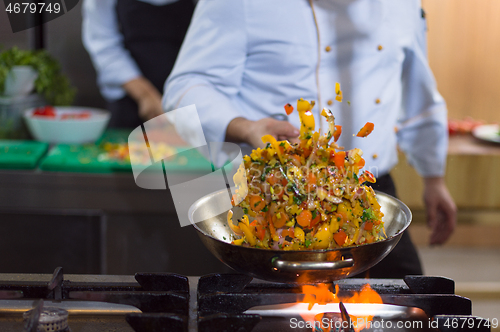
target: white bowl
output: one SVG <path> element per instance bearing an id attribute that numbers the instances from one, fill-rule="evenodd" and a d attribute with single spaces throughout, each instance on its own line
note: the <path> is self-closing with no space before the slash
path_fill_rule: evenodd
<path id="1" fill-rule="evenodd" d="M 86 107 L 54 107 L 56 116 L 55 117 L 35 116 L 33 114 L 37 108 L 32 108 L 25 111 L 23 115 L 27 125 L 31 133 L 36 140 L 55 144 L 60 143 L 74 144 L 93 143 L 101 136 L 109 121 L 110 117 L 110 113 L 104 110 Z M 65 114 L 83 113 L 84 112 L 90 112 L 90 117 L 81 119 L 62 119 Z"/>
<path id="2" fill-rule="evenodd" d="M 28 95 L 34 88 L 34 83 L 38 76 L 38 72 L 30 66 L 13 66 L 7 76 L 5 82 L 5 86 L 3 94 L 7 96 L 21 96 Z"/>

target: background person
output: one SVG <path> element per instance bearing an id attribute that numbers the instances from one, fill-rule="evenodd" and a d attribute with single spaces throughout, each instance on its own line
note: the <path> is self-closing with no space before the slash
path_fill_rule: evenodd
<path id="1" fill-rule="evenodd" d="M 396 195 L 389 172 L 397 164 L 397 145 L 403 149 L 409 160 L 425 181 L 424 197 L 431 229 L 431 244 L 443 244 L 452 233 L 456 222 L 456 208 L 443 180 L 447 147 L 447 112 L 444 100 L 438 92 L 426 56 L 426 24 L 420 2 L 416 0 L 402 2 L 327 0 L 201 0 L 198 4 L 190 27 L 174 68 L 165 85 L 164 108 L 168 111 L 192 104 L 196 105 L 207 141 L 219 142 L 224 140 L 249 144 L 254 147 L 264 146 L 260 139 L 264 134 L 271 134 L 279 139 L 297 138 L 299 123 L 297 111 L 291 114 L 288 122 L 268 118 L 275 113 L 285 113 L 283 106 L 300 98 L 318 101 L 313 111 L 317 124 L 325 132 L 327 125 L 319 113 L 323 107 L 329 107 L 344 130 L 338 144 L 348 149 L 356 147 L 363 150 L 367 168 L 379 178 L 375 188 Z M 401 278 L 406 275 L 422 273 L 418 255 L 406 231 L 398 246 L 379 264 L 369 271 L 371 277 Z M 367 138 L 353 137 L 367 121 L 375 123 L 375 131 Z M 175 125 L 180 133 L 189 132 L 190 120 L 176 113 Z M 336 102 L 335 82 L 341 82 L 344 102 Z M 197 137 L 184 136 L 185 140 L 194 143 Z"/>
<path id="2" fill-rule="evenodd" d="M 83 43 L 90 55 L 98 76 L 98 85 L 112 115 L 110 122 L 110 127 L 122 127 L 135 128 L 150 119 L 163 113 L 161 102 L 161 92 L 166 79 L 171 71 L 190 21 L 194 7 L 193 0 L 85 0 L 83 4 L 83 24 L 82 31 Z"/>

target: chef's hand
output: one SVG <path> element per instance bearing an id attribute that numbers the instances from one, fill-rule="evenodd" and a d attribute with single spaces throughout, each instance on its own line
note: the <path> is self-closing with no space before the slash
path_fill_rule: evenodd
<path id="1" fill-rule="evenodd" d="M 127 82 L 123 86 L 129 96 L 135 100 L 138 105 L 139 116 L 145 121 L 149 120 L 159 115 L 164 114 L 161 101 L 162 96 L 150 81 L 143 77 L 139 77 Z"/>
<path id="2" fill-rule="evenodd" d="M 456 206 L 446 186 L 443 178 L 424 178 L 424 200 L 427 212 L 427 220 L 428 226 L 431 230 L 430 243 L 432 245 L 436 245 L 445 243 L 453 232 L 456 225 Z"/>
<path id="3" fill-rule="evenodd" d="M 226 140 L 233 142 L 245 142 L 256 148 L 258 147 L 262 148 L 266 145 L 261 141 L 262 136 L 270 134 L 278 140 L 288 140 L 292 143 L 298 142 L 299 130 L 287 121 L 281 121 L 271 118 L 266 118 L 256 121 L 247 120 L 247 119 L 239 117 L 232 120 L 229 124 L 226 131 Z"/>

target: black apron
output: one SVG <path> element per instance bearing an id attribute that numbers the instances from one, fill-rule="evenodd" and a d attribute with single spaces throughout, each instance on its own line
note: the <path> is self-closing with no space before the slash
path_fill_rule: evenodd
<path id="1" fill-rule="evenodd" d="M 422 275 L 423 272 L 420 260 L 416 249 L 409 235 L 408 230 L 405 230 L 400 240 L 393 250 L 379 263 L 367 271 L 363 274 L 353 277 L 380 278 L 402 278 L 407 275 Z M 376 183 L 371 185 L 374 189 L 388 194 L 392 196 L 397 197 L 394 183 L 390 175 L 385 175 L 378 178 Z"/>
<path id="2" fill-rule="evenodd" d="M 129 51 L 142 73 L 158 90 L 162 95 L 164 84 L 173 67 L 178 53 L 187 30 L 194 10 L 193 0 L 179 0 L 173 3 L 161 6 L 157 6 L 137 0 L 117 0 L 116 10 L 121 32 L 123 36 L 125 48 Z M 138 114 L 138 106 L 132 98 L 127 96 L 119 100 L 108 102 L 108 108 L 112 114 L 109 126 L 116 127 L 135 128 L 143 123 Z"/>

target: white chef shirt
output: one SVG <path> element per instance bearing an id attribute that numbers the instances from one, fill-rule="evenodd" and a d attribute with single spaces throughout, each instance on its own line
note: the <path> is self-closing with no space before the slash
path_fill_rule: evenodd
<path id="1" fill-rule="evenodd" d="M 196 104 L 207 142 L 224 142 L 226 127 L 236 116 L 256 120 L 277 113 L 285 113 L 283 106 L 300 98 L 322 102 L 313 109 L 318 129 L 320 118 L 319 113 L 323 106 L 330 108 L 343 131 L 339 144 L 347 149 L 357 147 L 363 150 L 367 169 L 378 175 L 387 174 L 397 162 L 397 144 L 405 151 L 409 160 L 422 176 L 443 176 L 447 146 L 446 113 L 445 103 L 438 91 L 426 57 L 426 25 L 419 0 L 313 0 L 313 8 L 308 0 L 200 0 L 174 68 L 165 85 L 164 106 L 167 111 L 192 104 Z M 367 138 L 353 137 L 367 121 L 375 123 L 375 130 Z M 179 132 L 190 132 L 190 121 L 178 116 L 176 124 Z M 341 104 L 335 100 L 335 82 L 341 83 L 344 100 Z M 295 126 L 300 127 L 297 111 L 288 118 Z M 197 137 L 182 137 L 193 142 Z M 330 107 L 328 100 L 334 100 Z"/>
<path id="2" fill-rule="evenodd" d="M 120 31 L 116 10 L 116 4 L 117 0 L 84 0 L 82 8 L 83 21 L 82 28 L 82 34 L 83 44 L 89 53 L 97 73 L 97 79 L 102 95 L 108 100 L 116 100 L 124 97 L 126 93 L 122 87 L 124 83 L 141 76 L 141 72 L 131 55 L 124 47 L 123 42 L 123 37 Z M 136 0 L 158 6 L 166 5 L 179 0 Z"/>

